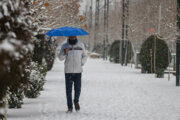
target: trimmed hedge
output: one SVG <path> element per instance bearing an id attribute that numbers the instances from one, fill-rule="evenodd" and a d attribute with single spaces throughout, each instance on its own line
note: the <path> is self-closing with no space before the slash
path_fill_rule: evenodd
<path id="1" fill-rule="evenodd" d="M 40 91 L 44 90 L 43 89 L 43 87 L 45 83 L 45 78 L 47 71 L 47 67 L 45 63 L 41 65 L 39 65 L 39 64 L 35 62 L 31 62 L 31 69 L 30 80 L 28 82 L 28 86 L 25 92 L 25 96 L 29 98 L 36 98 L 40 95 Z"/>
<path id="2" fill-rule="evenodd" d="M 9 108 L 21 108 L 22 104 L 23 104 L 24 92 L 24 84 L 16 84 L 14 85 L 9 87 L 8 90 L 8 104 Z"/>
<path id="3" fill-rule="evenodd" d="M 110 56 L 109 60 L 112 62 L 116 63 L 120 63 L 121 60 L 119 60 L 119 54 L 120 42 L 123 42 L 119 40 L 115 40 L 110 47 L 109 54 Z M 128 60 L 127 58 L 127 63 L 129 63 L 133 55 L 132 46 L 130 41 L 123 41 L 124 44 L 127 45 L 128 57 L 127 56 Z M 126 52 L 125 54 L 126 51 L 124 47 L 122 54 L 123 52 L 122 56 L 124 56 L 123 62 L 125 62 L 125 56 Z"/>
<path id="4" fill-rule="evenodd" d="M 143 70 L 145 70 L 145 72 L 150 73 L 155 73 L 154 68 L 154 60 L 155 38 L 156 40 L 156 74 L 158 75 L 157 78 L 160 74 L 160 76 L 163 75 L 164 70 L 168 67 L 170 60 L 168 63 L 168 51 L 170 55 L 169 49 L 165 41 L 159 37 L 158 37 L 154 35 L 153 35 L 149 37 L 148 36 L 147 41 L 146 39 L 142 45 L 140 52 L 140 60 Z M 170 58 L 171 60 L 171 56 L 170 56 L 169 55 Z M 152 66 L 151 64 L 152 62 Z"/>

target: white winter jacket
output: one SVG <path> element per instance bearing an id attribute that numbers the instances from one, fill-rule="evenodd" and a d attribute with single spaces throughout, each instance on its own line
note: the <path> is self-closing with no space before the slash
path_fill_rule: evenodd
<path id="1" fill-rule="evenodd" d="M 84 44 L 82 42 L 78 41 L 77 42 L 75 45 L 71 45 L 67 42 L 62 45 L 61 48 L 59 55 L 59 59 L 62 60 L 66 59 L 65 60 L 65 67 L 64 69 L 65 73 L 80 73 L 84 70 L 82 70 L 82 66 L 86 63 L 87 59 L 87 55 Z M 68 52 L 65 56 L 64 51 L 66 48 L 70 48 L 69 52 Z"/>

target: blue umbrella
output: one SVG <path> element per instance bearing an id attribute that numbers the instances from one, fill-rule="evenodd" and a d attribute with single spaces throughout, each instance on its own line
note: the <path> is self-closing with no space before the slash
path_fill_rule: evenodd
<path id="1" fill-rule="evenodd" d="M 46 35 L 53 37 L 54 36 L 79 36 L 88 35 L 88 33 L 84 30 L 80 28 L 70 27 L 62 27 L 60 28 L 56 28 L 51 30 L 46 33 Z"/>

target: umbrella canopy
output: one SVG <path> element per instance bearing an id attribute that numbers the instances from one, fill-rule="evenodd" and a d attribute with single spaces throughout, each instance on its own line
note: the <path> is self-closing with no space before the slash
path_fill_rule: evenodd
<path id="1" fill-rule="evenodd" d="M 89 33 L 84 30 L 80 28 L 70 27 L 63 27 L 59 28 L 56 28 L 51 30 L 46 33 L 46 35 L 53 37 L 54 36 L 78 36 L 89 35 L 87 34 Z"/>

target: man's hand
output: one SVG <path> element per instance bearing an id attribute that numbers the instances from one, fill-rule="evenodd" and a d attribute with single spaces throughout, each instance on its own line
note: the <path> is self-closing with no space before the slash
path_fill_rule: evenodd
<path id="1" fill-rule="evenodd" d="M 64 54 L 67 54 L 69 52 L 70 48 L 66 48 L 65 50 L 64 48 Z"/>

